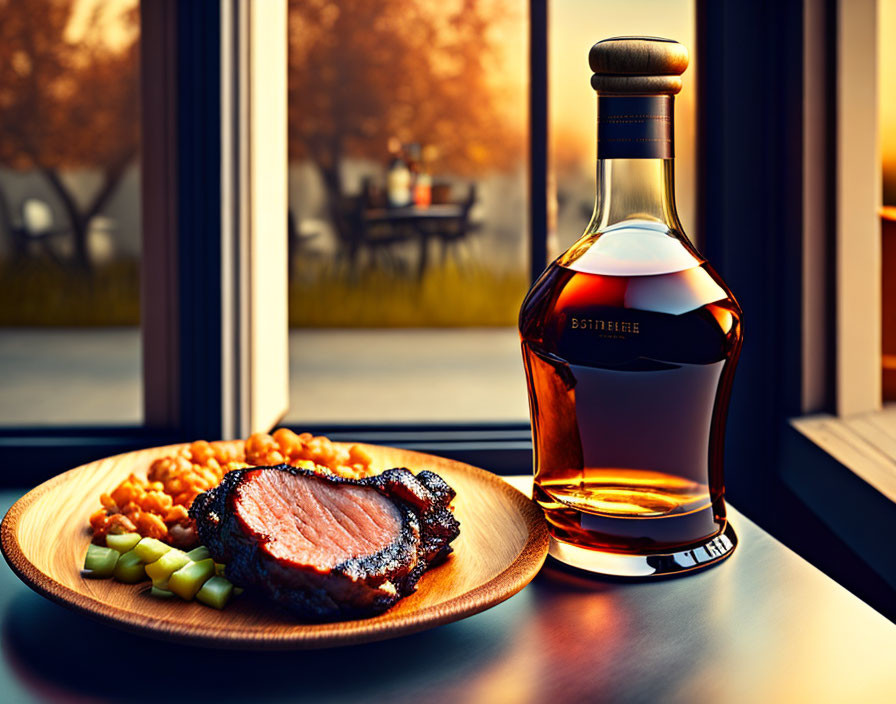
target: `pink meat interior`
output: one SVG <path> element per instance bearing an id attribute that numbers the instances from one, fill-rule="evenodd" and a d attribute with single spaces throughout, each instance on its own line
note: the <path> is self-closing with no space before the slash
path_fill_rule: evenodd
<path id="1" fill-rule="evenodd" d="M 235 514 L 249 531 L 265 542 L 266 549 L 273 557 L 299 565 L 310 566 L 322 570 L 330 569 L 350 558 L 376 553 L 389 545 L 398 537 L 401 527 L 401 517 L 394 504 L 372 488 L 333 484 L 325 480 L 274 470 L 256 470 L 248 473 L 234 498 Z"/>

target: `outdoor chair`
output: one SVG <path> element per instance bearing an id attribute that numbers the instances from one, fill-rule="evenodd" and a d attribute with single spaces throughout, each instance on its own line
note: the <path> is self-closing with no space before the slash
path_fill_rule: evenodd
<path id="1" fill-rule="evenodd" d="M 473 182 L 469 187 L 467 196 L 461 204 L 461 216 L 456 222 L 444 224 L 437 232 L 437 236 L 441 244 L 441 255 L 440 262 L 443 269 L 447 262 L 449 250 L 459 267 L 463 267 L 465 262 L 460 255 L 460 247 L 463 246 L 467 248 L 468 257 L 466 258 L 468 262 L 474 260 L 470 237 L 474 233 L 479 230 L 480 225 L 471 221 L 471 212 L 476 203 L 477 195 L 477 185 Z"/>

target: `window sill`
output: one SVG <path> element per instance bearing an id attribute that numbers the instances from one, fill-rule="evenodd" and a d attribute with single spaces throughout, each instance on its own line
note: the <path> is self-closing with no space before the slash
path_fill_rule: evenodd
<path id="1" fill-rule="evenodd" d="M 784 482 L 813 513 L 892 589 L 896 589 L 896 553 L 892 549 L 892 536 L 896 528 L 896 409 L 890 409 L 844 418 L 827 415 L 808 416 L 790 420 L 790 433 L 785 434 L 781 475 Z"/>
<path id="2" fill-rule="evenodd" d="M 882 410 L 845 418 L 823 415 L 809 416 L 792 420 L 791 425 L 805 437 L 892 502 L 896 503 L 896 406 L 891 406 Z"/>

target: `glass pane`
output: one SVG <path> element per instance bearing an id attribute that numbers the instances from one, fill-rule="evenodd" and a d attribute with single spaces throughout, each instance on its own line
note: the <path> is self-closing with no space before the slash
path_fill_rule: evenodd
<path id="1" fill-rule="evenodd" d="M 527 71 L 528 4 L 524 0 L 432 3 L 424 0 L 315 0 L 290 3 L 290 239 L 291 405 L 289 422 L 423 422 L 526 419 L 528 414 L 516 323 L 519 306 L 527 288 Z"/>
<path id="2" fill-rule="evenodd" d="M 0 1 L 0 281 L 0 425 L 136 424 L 143 420 L 139 321 L 140 193 L 139 164 L 139 17 L 137 0 L 53 0 L 21 2 Z"/>
<path id="3" fill-rule="evenodd" d="M 882 326 L 883 400 L 891 402 L 896 400 L 896 273 L 896 189 L 896 0 L 880 0 L 879 9 L 878 63 L 879 79 L 879 126 L 883 191 L 882 195 L 883 207 L 881 214 L 882 240 Z"/>
<path id="4" fill-rule="evenodd" d="M 879 103 L 880 114 L 879 130 L 881 141 L 883 180 L 883 202 L 885 206 L 896 206 L 896 0 L 880 0 L 879 11 L 879 35 L 878 39 L 879 55 L 878 61 L 880 98 Z"/>
<path id="5" fill-rule="evenodd" d="M 596 96 L 590 85 L 591 70 L 588 65 L 588 52 L 595 42 L 609 37 L 640 35 L 664 37 L 681 42 L 690 51 L 690 64 L 683 77 L 683 88 L 675 101 L 676 194 L 679 214 L 687 234 L 696 244 L 695 191 L 695 101 L 696 97 L 695 16 L 693 0 L 563 0 L 549 3 L 549 77 L 551 180 L 555 185 L 554 220 L 548 243 L 549 257 L 555 257 L 568 248 L 583 232 L 592 214 L 594 204 L 596 149 Z"/>

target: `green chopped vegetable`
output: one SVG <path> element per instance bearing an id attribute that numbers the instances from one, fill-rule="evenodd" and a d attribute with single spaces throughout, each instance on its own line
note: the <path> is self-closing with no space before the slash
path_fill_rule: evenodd
<path id="1" fill-rule="evenodd" d="M 143 563 L 135 551 L 131 550 L 121 555 L 118 560 L 113 573 L 114 578 L 121 582 L 132 584 L 145 580 L 147 577 Z"/>
<path id="2" fill-rule="evenodd" d="M 111 548 L 98 546 L 91 543 L 88 547 L 87 553 L 85 559 L 84 568 L 89 574 L 85 576 L 97 578 L 108 578 L 112 575 L 119 557 L 119 553 L 115 550 Z"/>
<path id="3" fill-rule="evenodd" d="M 202 586 L 196 594 L 196 599 L 201 602 L 216 609 L 223 609 L 230 599 L 234 591 L 233 585 L 225 578 L 218 576 L 211 576 Z"/>
<path id="4" fill-rule="evenodd" d="M 210 558 L 211 556 L 210 552 L 206 546 L 200 546 L 192 550 L 187 553 L 188 557 L 195 562 L 198 562 Z"/>
<path id="5" fill-rule="evenodd" d="M 244 588 L 235 586 L 234 589 L 234 593 L 233 591 L 234 596 L 240 596 L 243 592 L 244 594 Z"/>
<path id="6" fill-rule="evenodd" d="M 106 537 L 107 546 L 122 554 L 129 552 L 141 541 L 141 536 L 137 533 L 131 533 L 113 534 L 109 533 Z"/>
<path id="7" fill-rule="evenodd" d="M 218 576 L 225 576 L 225 571 L 226 565 L 222 563 L 215 563 L 215 574 Z"/>
<path id="8" fill-rule="evenodd" d="M 155 598 L 165 599 L 169 599 L 174 597 L 174 595 L 171 591 L 153 586 L 150 591 L 150 595 Z"/>
<path id="9" fill-rule="evenodd" d="M 210 558 L 196 562 L 190 562 L 171 574 L 168 584 L 168 589 L 185 600 L 191 600 L 205 583 L 214 575 L 214 561 Z"/>
<path id="10" fill-rule="evenodd" d="M 173 572 L 192 562 L 183 551 L 171 548 L 157 560 L 145 566 L 146 574 L 152 579 L 154 586 L 167 590 L 168 581 Z"/>
<path id="11" fill-rule="evenodd" d="M 140 540 L 134 548 L 137 554 L 144 563 L 152 563 L 158 560 L 173 548 L 157 539 L 148 537 Z"/>

